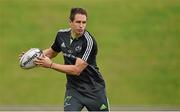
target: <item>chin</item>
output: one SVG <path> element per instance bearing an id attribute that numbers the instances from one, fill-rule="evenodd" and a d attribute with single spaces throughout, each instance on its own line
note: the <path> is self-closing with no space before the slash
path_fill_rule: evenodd
<path id="1" fill-rule="evenodd" d="M 84 32 L 79 32 L 76 34 L 80 35 L 83 35 Z"/>
<path id="2" fill-rule="evenodd" d="M 84 34 L 84 31 L 81 32 L 77 31 L 76 30 L 76 35 L 80 36 Z"/>
<path id="3" fill-rule="evenodd" d="M 81 32 L 79 34 L 81 35 L 85 32 Z"/>

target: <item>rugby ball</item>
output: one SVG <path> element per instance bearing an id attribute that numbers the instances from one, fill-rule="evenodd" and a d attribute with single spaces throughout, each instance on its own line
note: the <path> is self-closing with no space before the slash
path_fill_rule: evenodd
<path id="1" fill-rule="evenodd" d="M 42 52 L 43 54 L 42 50 L 41 50 L 38 48 L 32 48 L 26 52 L 20 59 L 20 67 L 24 69 L 30 69 L 36 67 L 36 64 L 34 64 L 34 60 L 38 57 L 41 56 Z"/>

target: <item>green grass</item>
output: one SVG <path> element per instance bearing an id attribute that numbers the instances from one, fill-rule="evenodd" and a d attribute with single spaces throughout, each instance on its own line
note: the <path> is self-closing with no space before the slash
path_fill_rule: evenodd
<path id="1" fill-rule="evenodd" d="M 180 62 L 179 60 L 180 54 L 179 50 L 180 46 L 179 41 L 180 43 L 180 4 L 179 0 L 110 0 L 73 1 L 69 0 L 17 0 L 0 0 L 0 45 L 1 49 L 0 56 L 0 105 L 62 105 L 64 96 L 66 79 L 64 74 L 51 70 L 40 68 L 29 70 L 24 70 L 20 69 L 18 61 L 18 55 L 23 51 L 27 50 L 32 47 L 45 48 L 49 47 L 54 40 L 56 34 L 59 29 L 68 27 L 68 19 L 70 7 L 83 7 L 87 9 L 88 13 L 88 29 L 94 36 L 98 42 L 99 50 L 97 61 L 106 82 L 108 95 L 111 105 L 136 105 L 159 106 L 180 106 L 180 75 Z M 63 58 L 59 55 L 55 60 L 56 62 L 63 63 Z"/>

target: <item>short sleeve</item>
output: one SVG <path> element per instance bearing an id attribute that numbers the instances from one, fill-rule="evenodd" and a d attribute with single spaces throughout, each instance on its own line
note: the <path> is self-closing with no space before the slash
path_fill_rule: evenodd
<path id="1" fill-rule="evenodd" d="M 83 47 L 81 53 L 77 56 L 88 63 L 92 63 L 90 62 L 95 59 L 97 52 L 97 45 L 95 41 L 92 37 L 88 32 L 85 32 L 84 37 L 85 35 L 85 40 L 83 44 Z"/>
<path id="2" fill-rule="evenodd" d="M 59 32 L 58 32 L 54 41 L 52 45 L 51 46 L 52 49 L 57 52 L 61 52 L 61 48 L 60 44 L 61 46 L 61 41 Z"/>

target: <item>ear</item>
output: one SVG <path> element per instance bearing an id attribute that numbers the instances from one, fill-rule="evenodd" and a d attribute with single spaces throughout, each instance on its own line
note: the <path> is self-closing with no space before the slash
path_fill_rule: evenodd
<path id="1" fill-rule="evenodd" d="M 71 27 L 72 22 L 69 18 L 68 21 L 68 22 Z"/>
<path id="2" fill-rule="evenodd" d="M 69 18 L 68 21 L 69 23 L 73 23 L 72 22 Z"/>

